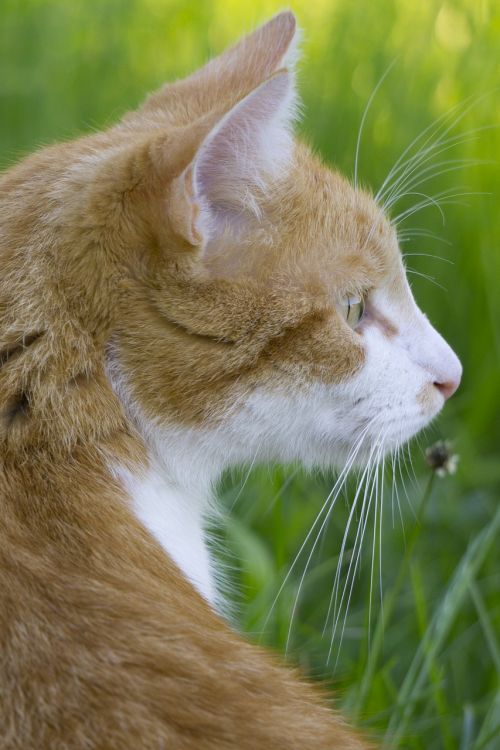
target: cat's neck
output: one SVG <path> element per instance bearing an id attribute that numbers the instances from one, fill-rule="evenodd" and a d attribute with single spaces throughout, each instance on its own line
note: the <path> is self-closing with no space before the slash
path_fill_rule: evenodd
<path id="1" fill-rule="evenodd" d="M 148 467 L 135 472 L 120 466 L 114 468 L 130 498 L 136 515 L 199 592 L 214 606 L 219 606 L 220 602 L 215 583 L 214 569 L 207 546 L 205 529 L 208 516 L 214 513 L 212 486 L 221 470 L 213 462 L 208 460 L 206 448 L 188 433 L 183 434 L 178 431 L 161 430 L 148 426 L 142 431 L 148 457 Z"/>

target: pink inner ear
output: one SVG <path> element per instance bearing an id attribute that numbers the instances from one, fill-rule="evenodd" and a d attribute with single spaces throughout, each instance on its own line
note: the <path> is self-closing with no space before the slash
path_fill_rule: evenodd
<path id="1" fill-rule="evenodd" d="M 194 161 L 194 191 L 201 208 L 201 229 L 209 227 L 210 235 L 220 232 L 240 219 L 245 212 L 257 213 L 256 194 L 265 190 L 267 183 L 279 177 L 290 160 L 293 148 L 291 129 L 296 109 L 292 77 L 288 70 L 277 73 L 254 90 L 231 109 L 214 128 L 202 144 Z"/>

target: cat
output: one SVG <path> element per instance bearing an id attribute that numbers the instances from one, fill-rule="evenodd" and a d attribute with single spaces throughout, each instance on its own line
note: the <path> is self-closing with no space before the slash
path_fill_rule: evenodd
<path id="1" fill-rule="evenodd" d="M 365 462 L 376 444 L 388 453 L 429 423 L 460 384 L 460 361 L 415 304 L 406 278 L 394 228 L 372 196 L 326 166 L 292 135 L 298 108 L 293 69 L 297 36 L 295 16 L 284 11 L 188 78 L 166 85 L 109 130 L 41 150 L 7 171 L 0 180 L 0 615 L 1 667 L 0 745 L 4 750 L 258 748 L 364 749 L 368 743 L 331 708 L 321 689 L 238 635 L 217 611 L 221 604 L 203 525 L 213 503 L 211 487 L 224 468 L 247 461 L 301 461 L 310 467 Z"/>

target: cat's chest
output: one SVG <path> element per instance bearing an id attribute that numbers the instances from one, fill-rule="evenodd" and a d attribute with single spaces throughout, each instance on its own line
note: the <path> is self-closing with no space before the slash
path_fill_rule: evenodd
<path id="1" fill-rule="evenodd" d="M 134 475 L 127 470 L 119 469 L 118 474 L 130 498 L 134 512 L 146 529 L 151 533 L 194 586 L 211 604 L 215 604 L 216 594 L 212 571 L 212 566 L 205 540 L 203 524 L 204 501 L 171 484 L 160 467 L 154 466 L 142 475 Z"/>

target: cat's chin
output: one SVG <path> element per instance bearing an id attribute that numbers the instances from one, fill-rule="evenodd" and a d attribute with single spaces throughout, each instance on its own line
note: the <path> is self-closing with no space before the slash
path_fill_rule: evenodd
<path id="1" fill-rule="evenodd" d="M 323 470 L 358 470 L 363 469 L 370 464 L 376 463 L 398 454 L 402 448 L 410 444 L 415 437 L 433 420 L 429 419 L 420 419 L 413 421 L 409 421 L 388 432 L 365 436 L 357 441 L 337 441 L 325 450 L 318 451 L 318 455 L 316 459 L 309 457 L 299 459 L 308 468 L 313 468 Z"/>

